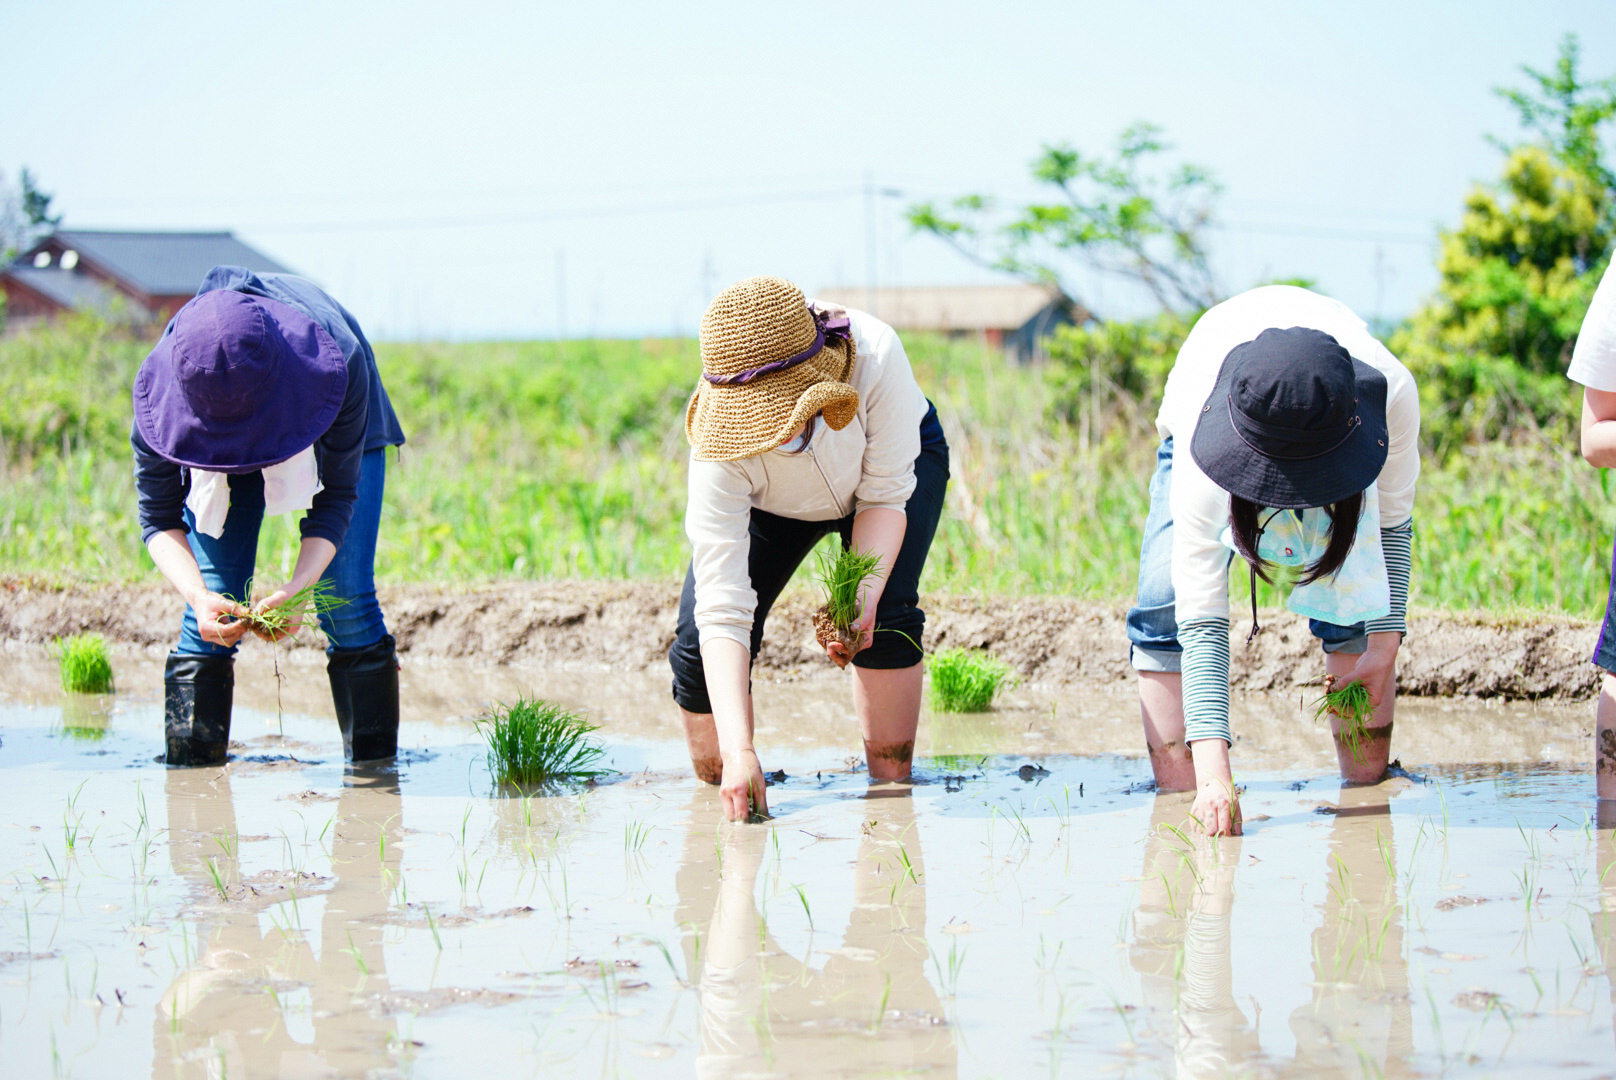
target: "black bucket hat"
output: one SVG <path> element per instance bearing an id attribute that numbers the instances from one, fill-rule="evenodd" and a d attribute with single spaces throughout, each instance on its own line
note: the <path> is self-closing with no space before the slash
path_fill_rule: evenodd
<path id="1" fill-rule="evenodd" d="M 1218 487 L 1260 506 L 1289 509 L 1319 508 L 1368 489 L 1377 480 L 1388 455 L 1386 408 L 1388 385 L 1384 374 L 1351 356 L 1332 336 L 1311 328 L 1268 329 L 1228 353 L 1200 416 L 1190 447 L 1194 461 Z"/>

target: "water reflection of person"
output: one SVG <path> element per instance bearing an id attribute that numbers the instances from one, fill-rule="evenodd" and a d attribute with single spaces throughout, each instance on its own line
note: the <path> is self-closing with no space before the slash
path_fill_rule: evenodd
<path id="1" fill-rule="evenodd" d="M 1163 1036 L 1169 1033 L 1178 1078 L 1220 1077 L 1240 1074 L 1247 1059 L 1261 1052 L 1257 1034 L 1236 1002 L 1232 991 L 1231 928 L 1234 872 L 1240 857 L 1240 840 L 1226 839 L 1213 844 L 1194 844 L 1165 827 L 1182 821 L 1189 799 L 1183 794 L 1158 794 L 1145 847 L 1140 900 L 1134 914 L 1134 939 L 1130 949 L 1130 964 L 1139 972 L 1151 1030 Z"/>
<path id="2" fill-rule="evenodd" d="M 909 792 L 876 789 L 867 805 L 870 824 L 860 839 L 854 871 L 853 907 L 839 946 L 818 969 L 783 952 L 756 903 L 757 878 L 770 846 L 766 831 L 725 826 L 718 845 L 708 825 L 707 798 L 698 799 L 677 880 L 680 925 L 694 930 L 685 937 L 686 968 L 700 995 L 702 1036 L 696 1071 L 702 1077 L 754 1075 L 761 1065 L 793 1074 L 834 1072 L 826 1032 L 879 1032 L 879 1039 L 858 1040 L 859 1070 L 876 1074 L 920 1072 L 939 1077 L 956 1076 L 958 1054 L 937 993 L 927 978 L 925 871 Z M 796 895 L 783 885 L 777 902 L 801 907 Z M 905 852 L 914 876 L 903 866 Z"/>
<path id="3" fill-rule="evenodd" d="M 1314 971 L 1312 1002 L 1293 1011 L 1289 1022 L 1296 1041 L 1296 1064 L 1306 1076 L 1413 1075 L 1409 1060 L 1413 1051 L 1412 1008 L 1403 938 L 1402 909 L 1395 872 L 1395 851 L 1386 784 L 1372 787 L 1344 787 L 1340 793 L 1325 866 L 1326 891 L 1321 923 L 1312 936 Z"/>
<path id="4" fill-rule="evenodd" d="M 1602 799 L 1597 803 L 1596 832 L 1598 884 L 1599 902 L 1597 909 L 1590 912 L 1590 920 L 1593 938 L 1608 980 L 1614 1019 L 1616 1016 L 1616 801 Z"/>
<path id="5" fill-rule="evenodd" d="M 347 776 L 329 834 L 332 854 L 330 888 L 320 892 L 314 882 L 298 903 L 276 904 L 271 920 L 260 919 L 266 908 L 231 887 L 240 881 L 238 829 L 228 775 L 174 770 L 165 775 L 171 866 L 194 890 L 202 908 L 185 919 L 196 930 L 197 958 L 174 978 L 156 1013 L 154 1075 L 209 1077 L 360 1076 L 385 1059 L 394 1027 L 382 1012 L 354 1005 L 356 991 L 369 998 L 389 990 L 382 939 L 390 891 L 399 875 L 401 820 L 397 776 L 390 771 Z M 318 958 L 299 923 L 323 901 Z M 209 859 L 233 898 L 219 902 Z M 286 1006 L 307 992 L 307 1012 Z M 313 1031 L 307 1043 L 294 1034 L 288 1021 L 302 1032 Z"/>

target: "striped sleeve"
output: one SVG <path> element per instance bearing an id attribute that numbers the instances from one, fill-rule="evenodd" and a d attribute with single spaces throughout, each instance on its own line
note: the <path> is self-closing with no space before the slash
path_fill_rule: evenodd
<path id="1" fill-rule="evenodd" d="M 1217 738 L 1232 742 L 1229 723 L 1230 623 L 1227 617 L 1208 617 L 1189 620 L 1179 625 L 1178 639 L 1182 647 L 1182 680 L 1186 741 L 1193 742 L 1200 739 Z"/>
<path id="2" fill-rule="evenodd" d="M 1406 635 L 1406 610 L 1411 571 L 1413 525 L 1411 519 L 1396 527 L 1381 530 L 1381 542 L 1387 570 L 1390 595 L 1390 613 L 1383 618 L 1367 621 L 1366 633 L 1395 632 Z"/>

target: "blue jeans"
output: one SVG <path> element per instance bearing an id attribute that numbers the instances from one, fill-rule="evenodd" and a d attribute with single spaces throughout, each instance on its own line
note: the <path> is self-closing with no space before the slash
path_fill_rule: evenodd
<path id="1" fill-rule="evenodd" d="M 1150 482 L 1150 502 L 1142 540 L 1136 602 L 1127 614 L 1126 623 L 1132 666 L 1140 672 L 1180 672 L 1182 651 L 1178 638 L 1172 574 L 1173 522 L 1170 503 L 1173 439 L 1169 436 L 1158 448 L 1156 470 Z M 1363 653 L 1367 648 L 1367 636 L 1363 622 L 1345 627 L 1310 618 L 1310 631 L 1320 640 L 1326 652 Z"/>
<path id="2" fill-rule="evenodd" d="M 374 563 L 385 484 L 385 447 L 364 453 L 354 512 L 347 536 L 322 578 L 330 583 L 332 597 L 345 602 L 317 618 L 330 643 L 329 652 L 363 649 L 378 642 L 388 634 L 375 593 Z M 262 473 L 230 476 L 230 506 L 221 536 L 214 539 L 197 531 L 191 510 L 185 510 L 189 544 L 201 571 L 207 589 L 238 600 L 247 600 L 247 587 L 254 574 L 259 532 L 265 509 Z M 199 634 L 194 611 L 187 606 L 175 652 L 185 655 L 233 655 L 237 649 L 203 641 Z"/>

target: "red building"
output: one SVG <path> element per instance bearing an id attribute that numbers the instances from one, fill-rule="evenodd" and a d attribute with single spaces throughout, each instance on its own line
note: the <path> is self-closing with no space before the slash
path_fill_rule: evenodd
<path id="1" fill-rule="evenodd" d="M 10 322 L 49 318 L 70 310 L 91 310 L 110 317 L 141 321 L 164 322 L 193 295 L 208 271 L 218 265 L 240 265 L 256 271 L 288 272 L 286 268 L 226 232 L 173 232 L 60 230 L 40 241 L 0 273 L 0 290 L 5 296 L 4 316 Z"/>

